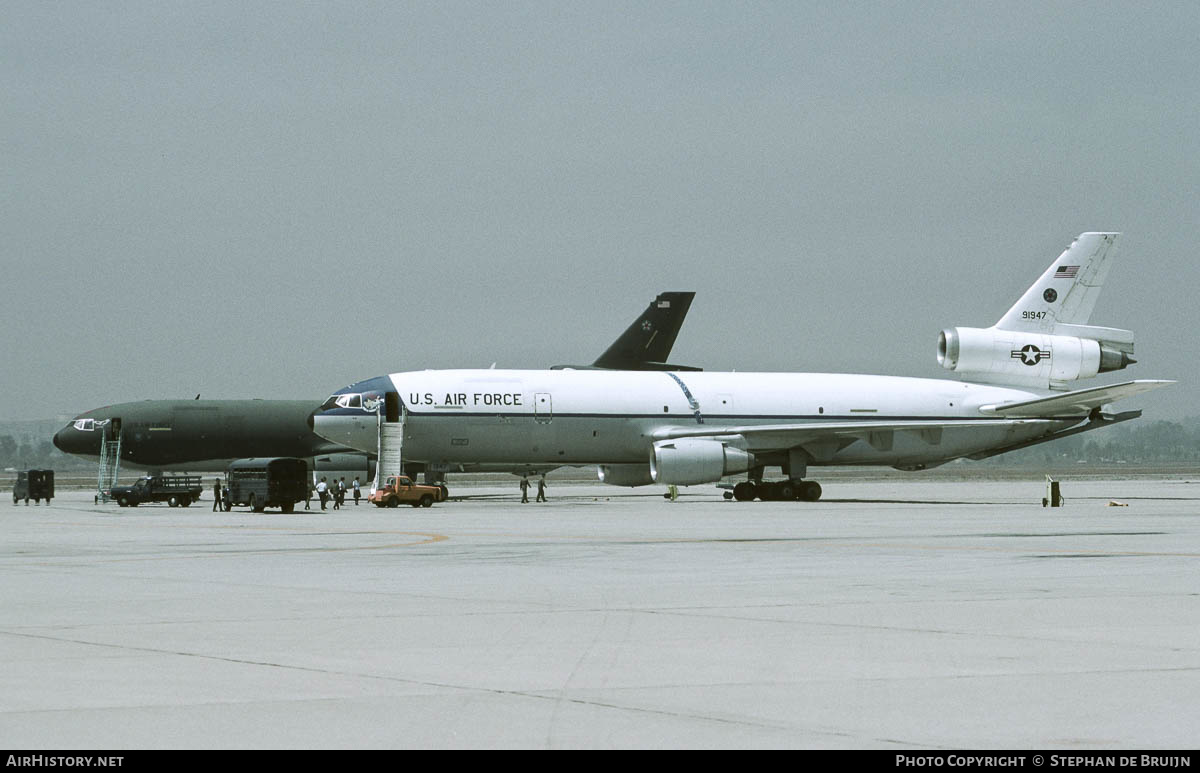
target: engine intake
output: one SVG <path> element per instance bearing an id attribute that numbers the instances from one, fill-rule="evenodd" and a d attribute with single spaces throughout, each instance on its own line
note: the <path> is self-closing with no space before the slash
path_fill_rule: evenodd
<path id="1" fill-rule="evenodd" d="M 725 475 L 745 471 L 756 465 L 753 454 L 722 441 L 700 438 L 683 438 L 674 440 L 660 441 L 654 444 L 651 455 L 650 472 L 654 481 L 661 484 L 690 485 L 719 481 Z"/>

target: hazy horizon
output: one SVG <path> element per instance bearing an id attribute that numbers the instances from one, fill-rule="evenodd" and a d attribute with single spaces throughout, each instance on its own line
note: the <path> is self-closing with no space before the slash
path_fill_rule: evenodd
<path id="1" fill-rule="evenodd" d="M 347 383 L 391 371 L 457 367 L 537 367 L 592 360 L 664 289 L 698 292 L 670 360 L 711 370 L 793 370 L 947 377 L 934 356 L 942 327 L 991 325 L 1081 231 L 1122 231 L 1116 260 L 1091 322 L 1136 331 L 1138 364 L 1080 386 L 1143 378 L 1177 378 L 1181 383 L 1118 404 L 1156 420 L 1195 416 L 1200 372 L 1187 331 L 1195 328 L 1200 177 L 1200 6 L 1168 3 L 928 3 L 894 6 L 793 3 L 458 4 L 454 3 L 245 4 L 212 3 L 6 4 L 0 29 L 0 130 L 5 160 L 0 419 L 62 418 L 107 404 L 145 399 L 322 398 Z"/>

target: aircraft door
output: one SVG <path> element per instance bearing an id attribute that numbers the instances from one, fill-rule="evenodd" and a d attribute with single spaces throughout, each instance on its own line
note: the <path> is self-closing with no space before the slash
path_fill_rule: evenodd
<path id="1" fill-rule="evenodd" d="M 385 421 L 389 423 L 399 422 L 401 417 L 401 406 L 399 394 L 393 391 L 389 391 L 384 394 L 385 404 Z"/>
<path id="2" fill-rule="evenodd" d="M 552 401 L 550 393 L 535 393 L 534 409 L 535 420 L 539 423 L 548 424 L 553 420 Z"/>

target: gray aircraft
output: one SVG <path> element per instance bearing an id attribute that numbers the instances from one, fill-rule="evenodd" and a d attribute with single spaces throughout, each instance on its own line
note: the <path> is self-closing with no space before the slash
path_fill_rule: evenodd
<path id="1" fill-rule="evenodd" d="M 312 400 L 200 400 L 198 395 L 195 400 L 149 400 L 105 406 L 79 414 L 53 436 L 53 444 L 64 452 L 98 462 L 103 440 L 121 439 L 121 465 L 155 471 L 170 470 L 182 471 L 222 469 L 237 458 L 286 456 L 311 459 L 314 472 L 358 473 L 370 478 L 369 454 L 326 440 L 313 432 L 311 416 L 322 404 Z M 665 364 L 695 294 L 691 292 L 666 292 L 660 294 L 591 366 L 559 366 L 555 368 L 649 370 L 682 368 Z"/>

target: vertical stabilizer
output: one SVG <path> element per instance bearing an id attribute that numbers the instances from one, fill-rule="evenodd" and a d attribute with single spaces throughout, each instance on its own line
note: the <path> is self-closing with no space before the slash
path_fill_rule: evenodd
<path id="1" fill-rule="evenodd" d="M 1010 331 L 1054 334 L 1058 325 L 1087 325 L 1108 273 L 1118 233 L 1088 232 L 1080 235 L 1022 296 L 1018 302 L 996 323 L 995 328 Z"/>

